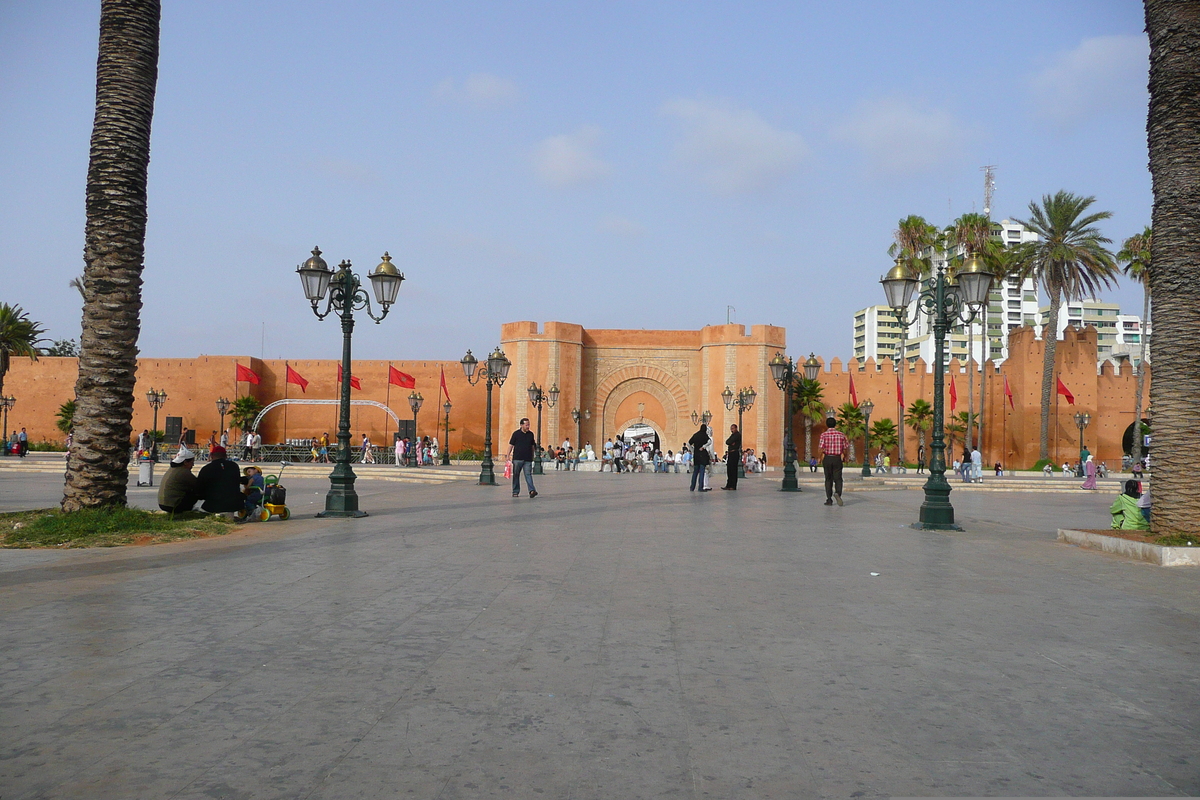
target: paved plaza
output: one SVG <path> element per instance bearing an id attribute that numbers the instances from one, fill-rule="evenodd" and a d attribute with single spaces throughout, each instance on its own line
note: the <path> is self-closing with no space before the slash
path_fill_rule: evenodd
<path id="1" fill-rule="evenodd" d="M 845 508 L 825 507 L 820 493 L 780 494 L 777 475 L 748 477 L 735 492 L 688 493 L 685 475 L 607 475 L 551 472 L 538 478 L 539 498 L 510 499 L 507 487 L 359 482 L 366 520 L 315 520 L 328 482 L 307 478 L 288 481 L 290 504 L 303 518 L 241 527 L 225 538 L 153 546 L 81 551 L 0 551 L 0 798 L 23 798 L 764 798 L 922 796 L 1188 796 L 1200 791 L 1200 570 L 1163 568 L 1057 543 L 1055 529 L 1107 527 L 1109 495 L 954 492 L 961 534 L 912 530 L 920 491 L 848 491 Z M 0 474 L 0 509 L 53 505 L 62 490 L 58 475 Z M 131 502 L 152 508 L 154 489 L 131 489 Z"/>

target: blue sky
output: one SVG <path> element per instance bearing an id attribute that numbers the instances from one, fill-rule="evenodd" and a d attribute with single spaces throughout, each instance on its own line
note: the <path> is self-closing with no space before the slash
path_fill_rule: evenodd
<path id="1" fill-rule="evenodd" d="M 454 359 L 495 346 L 502 321 L 562 319 L 592 328 L 692 329 L 726 321 L 786 325 L 790 352 L 848 357 L 853 310 L 882 301 L 879 279 L 897 219 L 919 213 L 938 225 L 983 206 L 983 164 L 997 164 L 993 218 L 1024 218 L 1030 201 L 1061 189 L 1091 196 L 1114 217 L 1102 227 L 1115 244 L 1149 224 L 1151 201 L 1145 134 L 1147 56 L 1140 3 L 1110 2 L 601 3 L 202 2 L 166 0 L 163 13 L 160 71 L 153 131 L 141 354 L 147 357 L 237 354 L 300 358 L 337 357 L 339 329 L 312 316 L 293 270 L 318 243 L 331 265 L 348 258 L 364 275 L 387 249 L 407 277 L 397 305 L 381 326 L 360 323 L 354 340 L 357 358 Z M 19 303 L 56 338 L 78 337 L 80 302 L 67 281 L 82 272 L 85 176 L 93 111 L 99 2 L 0 0 L 0 236 L 5 252 L 4 302 Z M 1141 313 L 1141 290 L 1125 282 L 1110 295 L 1129 313 Z"/>

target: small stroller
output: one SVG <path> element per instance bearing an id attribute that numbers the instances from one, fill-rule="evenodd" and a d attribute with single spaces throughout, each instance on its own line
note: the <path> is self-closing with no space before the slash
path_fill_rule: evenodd
<path id="1" fill-rule="evenodd" d="M 290 511 L 286 505 L 286 488 L 278 482 L 286 467 L 291 466 L 291 462 L 281 461 L 279 476 L 271 475 L 266 476 L 264 481 L 263 504 L 259 512 L 259 520 L 265 522 L 274 517 L 287 521 L 290 517 Z"/>

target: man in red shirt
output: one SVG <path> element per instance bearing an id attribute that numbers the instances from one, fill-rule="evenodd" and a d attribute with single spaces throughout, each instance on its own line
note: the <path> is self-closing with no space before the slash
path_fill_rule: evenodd
<path id="1" fill-rule="evenodd" d="M 843 468 L 843 457 L 849 446 L 849 442 L 846 436 L 840 431 L 836 429 L 837 422 L 835 418 L 830 417 L 826 419 L 827 430 L 820 436 L 819 445 L 823 453 L 823 467 L 825 479 L 826 505 L 832 505 L 835 498 L 838 506 L 843 506 L 842 494 L 843 486 L 842 472 Z"/>

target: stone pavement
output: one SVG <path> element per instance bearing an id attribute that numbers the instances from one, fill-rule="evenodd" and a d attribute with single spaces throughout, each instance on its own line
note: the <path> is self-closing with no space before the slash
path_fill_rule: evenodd
<path id="1" fill-rule="evenodd" d="M 1200 569 L 1165 569 L 1056 543 L 1055 528 L 1104 526 L 1108 496 L 954 493 L 963 534 L 913 531 L 919 491 L 848 493 L 845 508 L 823 506 L 818 493 L 779 494 L 776 481 L 747 477 L 738 492 L 688 493 L 684 475 L 610 476 L 552 473 L 538 478 L 540 497 L 511 499 L 506 487 L 359 483 L 367 519 L 251 524 L 221 539 L 95 551 L 0 551 L 0 797 L 12 798 L 759 798 L 984 795 L 1193 795 L 1200 791 Z M 3 476 L 0 491 L 4 507 L 50 505 L 59 491 L 54 476 Z M 319 509 L 325 484 L 309 480 L 287 483 L 297 510 Z M 135 502 L 152 502 L 152 490 L 137 490 Z"/>

